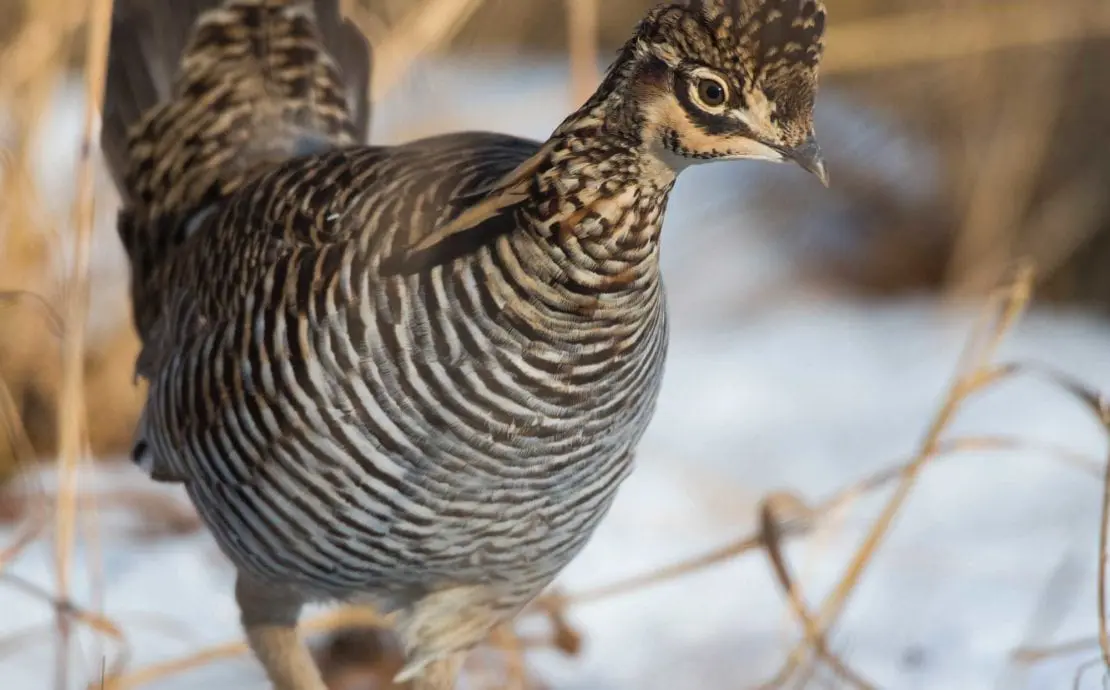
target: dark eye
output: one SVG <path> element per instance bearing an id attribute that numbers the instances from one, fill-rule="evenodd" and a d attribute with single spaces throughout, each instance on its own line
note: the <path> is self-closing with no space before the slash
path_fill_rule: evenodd
<path id="1" fill-rule="evenodd" d="M 715 79 L 703 78 L 699 80 L 697 87 L 699 100 L 708 107 L 718 107 L 724 104 L 727 98 L 727 93 L 724 85 Z"/>

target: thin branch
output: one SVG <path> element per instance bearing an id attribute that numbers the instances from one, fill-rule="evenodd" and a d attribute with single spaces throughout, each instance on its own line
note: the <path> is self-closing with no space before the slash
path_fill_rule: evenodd
<path id="1" fill-rule="evenodd" d="M 479 8 L 485 0 L 427 0 L 422 4 L 412 7 L 402 20 L 374 50 L 372 96 L 375 101 L 381 100 L 401 79 L 415 60 L 453 38 Z M 366 17 L 356 11 L 349 14 L 353 22 L 360 25 L 367 23 Z"/>
<path id="2" fill-rule="evenodd" d="M 70 589 L 70 562 L 75 542 L 77 467 L 82 451 L 84 434 L 83 377 L 85 338 L 85 322 L 87 317 L 89 257 L 95 210 L 94 191 L 95 170 L 91 154 L 99 138 L 100 122 L 100 103 L 104 90 L 113 0 L 94 0 L 87 5 L 87 18 L 89 31 L 85 91 L 86 101 L 83 136 L 77 174 L 77 196 L 72 220 L 76 231 L 75 256 L 66 287 L 66 319 L 63 342 L 63 376 L 59 404 L 58 460 L 59 496 L 55 518 L 55 550 L 57 587 L 60 599 L 68 600 Z M 58 670 L 55 682 L 59 690 L 68 688 L 68 665 L 70 633 L 66 611 L 58 611 L 59 644 L 57 656 Z"/>
<path id="3" fill-rule="evenodd" d="M 933 11 L 906 13 L 829 26 L 828 54 L 821 67 L 824 74 L 845 74 L 866 72 L 962 58 L 1014 48 L 1026 48 L 1073 42 L 1110 35 L 1110 3 L 1044 2 L 1036 1 L 1017 4 L 993 4 L 949 11 Z"/>
<path id="4" fill-rule="evenodd" d="M 107 676 L 101 686 L 88 690 L 130 690 L 222 660 L 240 657 L 248 653 L 248 647 L 243 641 L 209 647 L 185 657 L 144 667 L 127 673 Z M 373 627 L 384 627 L 391 624 L 391 617 L 382 616 L 371 609 L 363 607 L 348 607 L 337 611 L 327 612 L 302 623 L 298 628 L 304 633 L 311 634 L 358 626 Z"/>
<path id="5" fill-rule="evenodd" d="M 829 647 L 824 631 L 808 609 L 798 586 L 791 574 L 785 557 L 782 551 L 782 536 L 781 522 L 776 514 L 776 502 L 770 497 L 762 502 L 760 517 L 762 540 L 776 580 L 787 597 L 791 610 L 798 619 L 803 628 L 804 638 L 816 656 L 835 672 L 847 684 L 863 690 L 874 690 L 875 686 L 858 675 L 833 653 Z M 764 685 L 764 688 L 779 687 L 786 681 L 788 667 L 791 671 L 798 666 L 784 667 L 784 675 Z"/>
<path id="6" fill-rule="evenodd" d="M 597 87 L 599 76 L 599 53 L 598 49 L 599 31 L 599 0 L 565 0 L 567 14 L 568 48 L 570 60 L 571 92 L 575 107 L 581 105 Z"/>

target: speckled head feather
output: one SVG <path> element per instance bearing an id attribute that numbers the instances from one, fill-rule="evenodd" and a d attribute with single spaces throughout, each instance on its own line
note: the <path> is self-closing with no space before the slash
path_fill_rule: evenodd
<path id="1" fill-rule="evenodd" d="M 823 5 L 816 0 L 690 0 L 687 6 L 693 13 L 700 13 L 705 24 L 712 29 L 721 47 L 744 53 L 762 62 L 761 67 L 772 66 L 781 58 L 783 64 L 796 63 L 816 67 L 821 57 L 826 14 Z"/>
<path id="2" fill-rule="evenodd" d="M 813 129 L 813 114 L 827 14 L 820 0 L 689 0 L 684 4 L 663 5 L 649 13 L 625 48 L 592 105 L 601 106 L 607 101 L 609 119 L 635 125 L 638 137 L 678 167 L 686 161 L 748 158 L 775 161 L 792 160 L 826 180 Z"/>
<path id="3" fill-rule="evenodd" d="M 822 4 L 816 0 L 692 0 L 688 8 L 695 14 L 699 13 L 706 29 L 707 41 L 697 42 L 703 37 L 695 30 L 684 35 L 694 41 L 684 47 L 691 53 L 704 55 L 707 61 L 730 69 L 735 74 L 744 75 L 751 85 L 761 85 L 765 92 L 772 87 L 772 100 L 780 106 L 786 105 L 785 98 L 797 101 L 812 100 L 816 87 L 819 63 L 823 53 L 826 12 Z"/>

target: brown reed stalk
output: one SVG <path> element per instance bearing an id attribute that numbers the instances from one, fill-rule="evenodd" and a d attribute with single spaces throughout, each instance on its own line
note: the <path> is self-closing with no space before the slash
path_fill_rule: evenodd
<path id="1" fill-rule="evenodd" d="M 92 0 L 87 6 L 89 31 L 85 91 L 86 105 L 82 145 L 77 174 L 77 195 L 74 206 L 73 225 L 76 235 L 74 260 L 66 285 L 66 321 L 63 336 L 62 384 L 59 399 L 59 427 L 58 448 L 59 497 L 55 505 L 55 547 L 57 596 L 68 601 L 72 568 L 71 559 L 75 541 L 78 465 L 83 453 L 85 414 L 83 402 L 84 341 L 88 305 L 88 286 L 89 252 L 94 219 L 94 171 L 91 153 L 99 137 L 99 113 L 105 78 L 112 6 L 112 0 Z M 68 665 L 70 641 L 69 612 L 60 609 L 57 618 L 59 627 L 58 660 L 55 683 L 58 690 L 68 689 Z"/>
<path id="2" fill-rule="evenodd" d="M 1110 3 L 1080 3 L 1070 0 L 1047 2 L 1025 0 L 1021 2 L 986 4 L 957 10 L 906 12 L 830 25 L 828 33 L 828 54 L 821 67 L 825 75 L 874 72 L 882 70 L 964 58 L 1016 48 L 1029 48 L 1071 43 L 1091 38 L 1110 36 Z"/>
<path id="3" fill-rule="evenodd" d="M 396 85 L 416 59 L 436 49 L 454 37 L 485 0 L 425 0 L 421 5 L 413 7 L 380 44 L 374 47 L 374 56 L 372 86 L 372 98 L 377 102 Z M 353 22 L 360 25 L 368 21 L 363 13 L 353 12 L 350 16 Z"/>
<path id="4" fill-rule="evenodd" d="M 567 14 L 568 50 L 570 60 L 571 96 L 574 108 L 585 102 L 596 88 L 599 78 L 599 48 L 598 44 L 600 0 L 564 0 Z"/>

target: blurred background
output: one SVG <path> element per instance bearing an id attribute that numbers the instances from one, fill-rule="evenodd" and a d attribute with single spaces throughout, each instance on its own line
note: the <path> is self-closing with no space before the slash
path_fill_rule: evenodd
<path id="1" fill-rule="evenodd" d="M 560 582 L 559 591 L 583 591 L 721 547 L 754 531 L 764 497 L 785 490 L 811 504 L 913 455 L 941 403 L 986 298 L 1022 259 L 1035 267 L 1031 310 L 1009 335 L 1004 355 L 1045 361 L 1099 391 L 1110 384 L 1110 3 L 1101 0 L 827 0 L 830 22 L 816 126 L 833 182 L 827 191 L 797 168 L 754 163 L 714 164 L 683 173 L 669 211 L 663 251 L 675 333 L 662 403 L 632 479 L 595 543 Z M 131 376 L 138 343 L 129 322 L 126 263 L 113 226 L 118 200 L 93 151 L 91 229 L 84 235 L 81 172 L 91 7 L 85 0 L 0 0 L 0 572 L 0 686 L 7 688 L 86 687 L 264 687 L 257 670 L 233 650 L 190 660 L 190 655 L 238 638 L 228 570 L 178 494 L 145 484 L 120 458 L 125 456 L 144 391 Z M 1012 440 L 975 446 L 926 474 L 829 640 L 854 672 L 811 661 L 776 687 L 1015 688 L 1102 687 L 1097 644 L 1096 571 L 1103 434 L 1081 409 L 1053 388 L 1030 383 L 993 391 L 953 423 L 953 436 Z M 373 141 L 387 144 L 457 129 L 488 129 L 542 139 L 591 92 L 604 68 L 653 0 L 357 0 L 347 10 L 375 45 Z M 753 552 L 655 587 L 568 607 L 569 622 L 536 619 L 525 671 L 501 675 L 487 687 L 623 688 L 747 688 L 772 679 L 802 635 L 764 554 Z M 788 550 L 809 600 L 830 592 L 883 504 L 881 490 L 813 523 L 810 538 Z M 335 689 L 380 688 L 396 655 L 387 637 L 356 627 L 318 641 Z M 79 370 L 66 371 L 61 323 L 77 314 L 86 323 Z"/>

